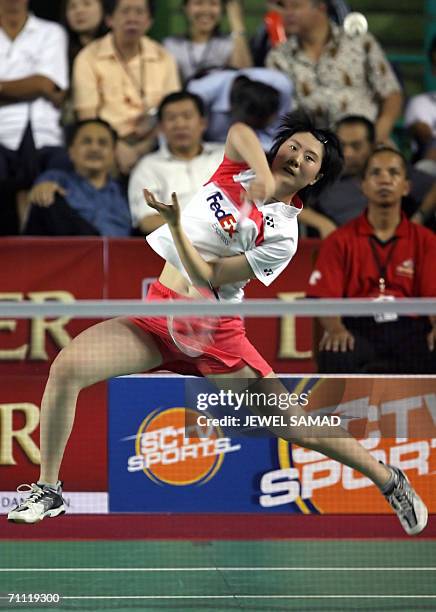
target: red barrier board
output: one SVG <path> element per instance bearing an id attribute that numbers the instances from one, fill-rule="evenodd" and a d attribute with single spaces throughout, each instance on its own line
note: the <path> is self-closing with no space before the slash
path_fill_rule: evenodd
<path id="1" fill-rule="evenodd" d="M 41 302 L 49 300 L 72 301 L 80 299 L 140 299 L 147 279 L 158 277 L 164 262 L 151 250 L 143 239 L 55 238 L 20 238 L 1 239 L 0 256 L 3 264 L 0 270 L 0 300 Z M 59 350 L 95 320 L 59 318 L 24 320 L 11 318 L 0 321 L 0 490 L 12 490 L 18 483 L 34 481 L 38 475 L 39 406 L 50 365 Z M 70 490 L 83 491 L 106 491 L 107 466 L 106 447 L 106 386 L 102 384 L 82 393 L 79 399 L 76 422 L 67 450 L 62 472 Z M 248 336 L 278 372 L 313 372 L 311 356 L 311 321 L 287 317 L 282 319 L 262 319 L 262 326 L 254 319 L 247 319 Z M 297 254 L 289 267 L 272 287 L 267 289 L 257 282 L 249 283 L 246 296 L 292 299 L 303 293 L 311 268 L 317 241 L 301 241 Z"/>
<path id="2" fill-rule="evenodd" d="M 40 404 L 46 380 L 46 376 L 1 375 L 0 396 L 0 491 L 13 491 L 19 483 L 36 482 L 39 476 L 40 454 L 39 441 Z M 74 428 L 69 440 L 62 468 L 61 478 L 65 480 L 69 491 L 107 491 L 107 444 L 106 383 L 100 383 L 81 392 L 78 403 Z"/>

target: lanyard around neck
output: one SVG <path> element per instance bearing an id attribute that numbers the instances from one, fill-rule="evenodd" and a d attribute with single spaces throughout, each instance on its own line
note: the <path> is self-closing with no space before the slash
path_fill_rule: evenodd
<path id="1" fill-rule="evenodd" d="M 139 83 L 137 79 L 136 79 L 128 65 L 128 63 L 122 56 L 114 44 L 116 56 L 120 64 L 129 80 L 139 95 L 142 102 L 144 102 L 145 98 L 145 76 L 146 64 L 141 44 L 140 43 L 139 62 L 140 62 L 139 69 Z"/>
<path id="2" fill-rule="evenodd" d="M 369 236 L 369 242 L 373 256 L 378 272 L 379 280 L 378 278 L 380 294 L 385 294 L 386 285 L 386 281 L 387 269 L 392 259 L 397 243 L 398 237 L 396 236 L 393 237 L 388 241 L 392 243 L 383 264 L 376 247 L 376 243 L 379 242 L 375 236 Z"/>

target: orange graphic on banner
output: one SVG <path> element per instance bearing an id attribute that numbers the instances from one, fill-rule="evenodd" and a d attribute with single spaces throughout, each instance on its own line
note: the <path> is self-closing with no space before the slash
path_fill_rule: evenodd
<path id="1" fill-rule="evenodd" d="M 331 407 L 331 412 L 340 415 L 344 427 L 378 460 L 398 466 L 405 471 L 414 486 L 427 505 L 430 512 L 436 513 L 436 378 L 379 378 L 346 378 L 320 379 L 313 388 L 309 408 L 310 412 Z M 289 444 L 281 439 L 278 449 L 280 468 L 285 469 L 291 466 L 298 471 L 300 486 L 299 508 L 305 513 L 311 512 L 308 502 L 321 513 L 390 513 L 389 506 L 369 479 L 357 472 L 317 452 Z"/>
<path id="2" fill-rule="evenodd" d="M 180 407 L 176 407 L 159 412 L 154 410 L 141 424 L 137 433 L 135 446 L 137 455 L 143 455 L 143 471 L 154 482 L 180 486 L 194 484 L 203 484 L 212 478 L 218 470 L 223 462 L 225 450 L 220 448 L 223 442 L 220 429 L 212 428 L 206 432 L 196 425 L 192 432 L 188 422 L 193 421 L 198 415 L 195 411 Z"/>

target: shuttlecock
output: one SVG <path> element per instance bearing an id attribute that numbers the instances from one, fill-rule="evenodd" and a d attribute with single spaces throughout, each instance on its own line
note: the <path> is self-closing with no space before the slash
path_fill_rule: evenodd
<path id="1" fill-rule="evenodd" d="M 368 23 L 366 17 L 362 13 L 358 12 L 350 12 L 345 18 L 343 24 L 343 28 L 345 32 L 349 37 L 353 37 L 360 36 L 366 33 L 368 29 Z"/>

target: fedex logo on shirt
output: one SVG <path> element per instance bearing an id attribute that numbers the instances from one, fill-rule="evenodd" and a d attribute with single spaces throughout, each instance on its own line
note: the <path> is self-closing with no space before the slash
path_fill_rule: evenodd
<path id="1" fill-rule="evenodd" d="M 211 210 L 212 210 L 222 229 L 232 238 L 233 234 L 237 231 L 237 222 L 233 215 L 225 212 L 221 206 L 220 202 L 224 199 L 223 195 L 218 191 L 207 197 L 207 201 Z"/>

